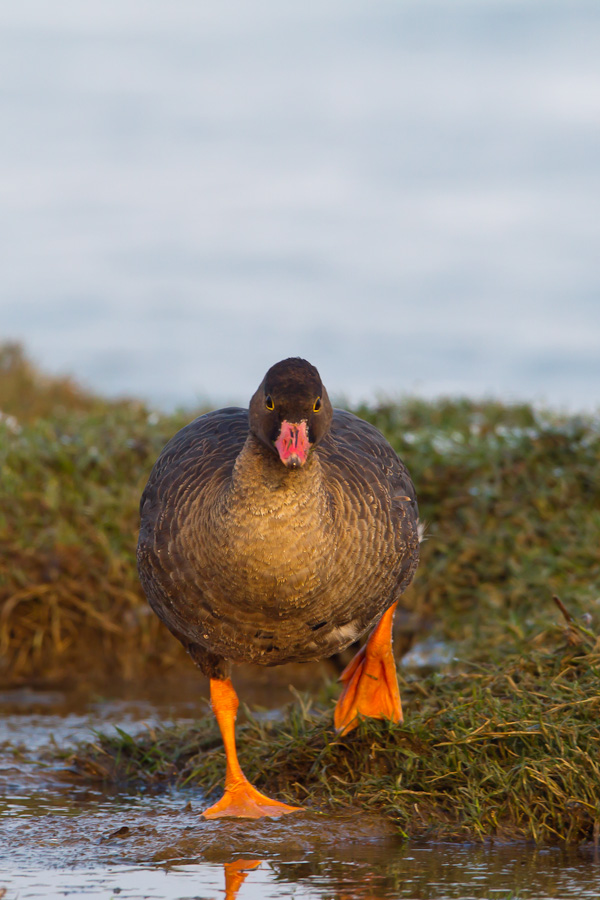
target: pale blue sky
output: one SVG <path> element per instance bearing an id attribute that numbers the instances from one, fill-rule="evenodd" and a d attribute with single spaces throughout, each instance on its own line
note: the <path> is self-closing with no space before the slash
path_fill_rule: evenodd
<path id="1" fill-rule="evenodd" d="M 333 395 L 371 399 L 379 393 L 461 393 L 532 399 L 573 409 L 600 407 L 600 8 L 597 3 L 415 0 L 282 5 L 276 1 L 205 3 L 149 0 L 65 0 L 55 7 L 41 0 L 26 0 L 0 8 L 0 268 L 0 337 L 21 339 L 35 359 L 52 371 L 67 371 L 101 391 L 142 395 L 156 403 L 245 402 L 270 363 L 289 355 L 304 355 L 318 366 Z"/>

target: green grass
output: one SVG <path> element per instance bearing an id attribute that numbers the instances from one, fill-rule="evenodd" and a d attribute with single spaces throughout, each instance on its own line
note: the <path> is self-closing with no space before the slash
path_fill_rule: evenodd
<path id="1" fill-rule="evenodd" d="M 173 665 L 185 656 L 151 614 L 139 586 L 135 565 L 139 498 L 153 462 L 171 434 L 188 420 L 188 415 L 161 416 L 135 401 L 107 401 L 78 390 L 69 380 L 47 378 L 37 373 L 18 349 L 9 345 L 0 351 L 0 577 L 0 684 L 38 683 L 43 684 L 96 680 L 114 676 L 131 677 Z"/>
<path id="2" fill-rule="evenodd" d="M 330 814 L 358 809 L 391 819 L 400 834 L 409 838 L 531 840 L 538 843 L 598 841 L 600 826 L 600 641 L 589 629 L 572 622 L 538 635 L 521 654 L 506 655 L 502 665 L 455 663 L 454 672 L 431 675 L 420 681 L 400 679 L 407 719 L 403 726 L 365 719 L 354 732 L 341 740 L 333 733 L 330 707 L 311 708 L 308 700 L 291 707 L 277 724 L 252 717 L 237 729 L 240 760 L 249 778 L 260 788 L 286 801 Z M 192 727 L 170 727 L 148 732 L 135 740 L 121 731 L 112 736 L 99 735 L 95 745 L 82 748 L 72 763 L 86 777 L 119 784 L 199 784 L 208 792 L 221 790 L 225 761 L 216 724 L 208 715 Z"/>

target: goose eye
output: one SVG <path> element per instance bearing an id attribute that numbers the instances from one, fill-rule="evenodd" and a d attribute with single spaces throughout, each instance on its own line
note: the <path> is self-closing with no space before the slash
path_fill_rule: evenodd
<path id="1" fill-rule="evenodd" d="M 321 408 L 322 404 L 321 398 L 319 397 L 315 400 L 313 408 L 314 412 L 318 412 Z"/>
<path id="2" fill-rule="evenodd" d="M 274 410 L 274 404 L 272 399 L 270 395 L 267 395 L 265 399 L 265 405 L 267 409 L 271 411 Z"/>

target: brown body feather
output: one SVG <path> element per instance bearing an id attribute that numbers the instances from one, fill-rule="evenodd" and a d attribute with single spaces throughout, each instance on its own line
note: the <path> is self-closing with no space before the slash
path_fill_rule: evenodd
<path id="1" fill-rule="evenodd" d="M 342 650 L 371 627 L 409 585 L 419 560 L 418 513 L 414 489 L 406 468 L 377 429 L 347 412 L 334 410 L 330 428 L 301 468 L 290 471 L 249 428 L 248 410 L 229 408 L 199 417 L 170 440 L 155 465 L 142 498 L 138 564 L 141 581 L 152 607 L 210 678 L 226 678 L 230 663 L 252 662 L 267 665 L 326 657 Z"/>

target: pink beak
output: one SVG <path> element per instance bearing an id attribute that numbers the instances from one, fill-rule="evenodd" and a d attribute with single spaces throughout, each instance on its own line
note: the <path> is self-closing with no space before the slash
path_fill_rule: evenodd
<path id="1" fill-rule="evenodd" d="M 307 431 L 307 426 L 305 420 L 298 423 L 290 423 L 284 420 L 281 425 L 280 433 L 275 445 L 281 460 L 288 467 L 295 468 L 305 464 L 311 444 L 308 438 Z"/>

